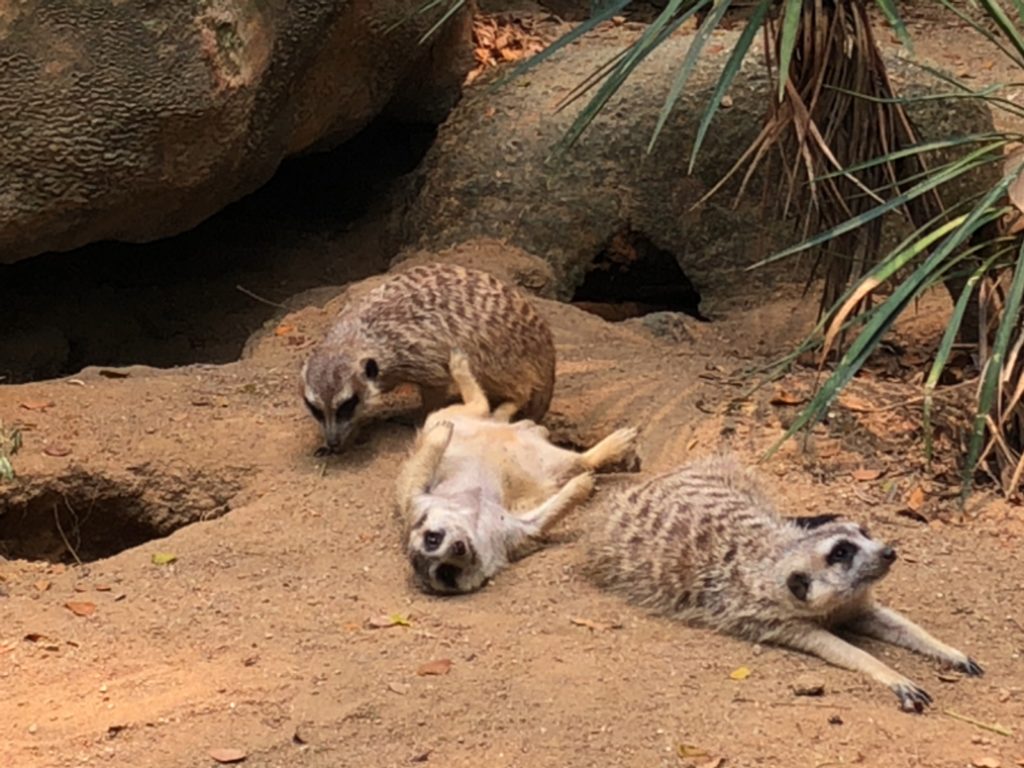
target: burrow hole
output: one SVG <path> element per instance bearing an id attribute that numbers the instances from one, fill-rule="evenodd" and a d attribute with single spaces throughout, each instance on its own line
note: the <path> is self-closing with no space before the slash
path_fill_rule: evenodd
<path id="1" fill-rule="evenodd" d="M 701 295 L 680 267 L 677 259 L 670 251 L 660 248 L 645 234 L 632 228 L 627 224 L 614 233 L 595 256 L 582 283 L 573 294 L 572 303 L 579 308 L 613 322 L 660 312 L 676 312 L 686 314 L 702 321 L 709 320 L 700 311 Z"/>
<path id="2" fill-rule="evenodd" d="M 131 478 L 123 481 L 100 475 L 75 474 L 60 478 L 55 478 L 0 501 L 0 558 L 70 564 L 85 563 L 107 558 L 155 539 L 163 538 L 184 525 L 218 516 L 227 511 L 228 495 L 218 495 L 197 501 L 194 492 L 180 504 L 165 504 L 146 493 Z"/>

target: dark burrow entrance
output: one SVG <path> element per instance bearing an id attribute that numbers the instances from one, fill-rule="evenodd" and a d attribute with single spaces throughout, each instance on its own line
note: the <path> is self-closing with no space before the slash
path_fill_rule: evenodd
<path id="1" fill-rule="evenodd" d="M 200 362 L 223 363 L 237 359 L 247 338 L 281 308 L 272 306 L 313 287 L 338 285 L 383 271 L 396 246 L 384 223 L 392 189 L 418 164 L 436 136 L 435 126 L 378 120 L 348 142 L 328 152 L 285 160 L 268 184 L 185 233 L 148 244 L 96 243 L 64 254 L 51 253 L 0 266 L 0 305 L 5 319 L 0 338 L 0 383 L 15 383 L 72 374 L 85 366 L 143 364 L 164 367 Z"/>
<path id="2" fill-rule="evenodd" d="M 627 225 L 615 233 L 596 255 L 582 283 L 573 294 L 572 303 L 579 308 L 610 321 L 619 321 L 658 312 L 681 312 L 703 321 L 709 320 L 699 311 L 700 293 L 680 267 L 676 257 L 670 252 L 657 246 L 644 234 Z"/>
<path id="3" fill-rule="evenodd" d="M 185 525 L 219 516 L 228 511 L 228 502 L 238 489 L 234 483 L 215 484 L 201 481 L 196 485 L 190 484 L 188 492 L 172 491 L 178 502 L 171 505 L 162 502 L 150 478 L 144 486 L 130 478 L 121 480 L 103 475 L 76 473 L 50 480 L 43 486 L 35 483 L 0 501 L 0 558 L 29 560 L 68 564 L 85 563 L 109 557 L 152 540 L 164 537 Z M 167 482 L 182 483 L 180 477 Z"/>

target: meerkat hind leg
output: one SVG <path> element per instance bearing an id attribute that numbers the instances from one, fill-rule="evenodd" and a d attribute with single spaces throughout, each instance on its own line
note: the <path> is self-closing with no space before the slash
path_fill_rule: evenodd
<path id="1" fill-rule="evenodd" d="M 971 676 L 979 676 L 984 673 L 982 667 L 964 653 L 940 641 L 918 625 L 896 611 L 876 605 L 851 621 L 844 624 L 843 628 L 855 633 L 909 649 L 923 655 L 938 659 Z"/>
<path id="2" fill-rule="evenodd" d="M 780 639 L 780 644 L 815 655 L 836 666 L 862 673 L 891 689 L 896 695 L 903 710 L 908 711 L 920 712 L 932 702 L 931 696 L 912 681 L 894 670 L 865 651 L 851 644 L 822 628 L 809 626 L 800 633 Z"/>
<path id="3" fill-rule="evenodd" d="M 452 352 L 449 365 L 451 374 L 453 378 L 468 412 L 475 416 L 486 416 L 490 414 L 490 404 L 485 392 L 471 371 L 469 361 L 465 354 L 460 352 Z"/>
<path id="4" fill-rule="evenodd" d="M 580 454 L 580 463 L 588 469 L 595 470 L 620 458 L 631 448 L 637 438 L 638 432 L 635 428 L 630 427 L 617 430 L 600 441 L 588 450 Z"/>
<path id="5" fill-rule="evenodd" d="M 493 419 L 500 422 L 508 423 L 519 409 L 519 405 L 512 401 L 506 401 L 497 407 L 491 415 Z"/>
<path id="6" fill-rule="evenodd" d="M 593 476 L 589 473 L 583 473 L 571 479 L 553 495 L 536 507 L 518 516 L 509 516 L 508 521 L 513 526 L 508 536 L 507 545 L 511 556 L 516 557 L 532 538 L 544 533 L 559 522 L 571 511 L 589 497 L 593 490 L 594 484 Z"/>

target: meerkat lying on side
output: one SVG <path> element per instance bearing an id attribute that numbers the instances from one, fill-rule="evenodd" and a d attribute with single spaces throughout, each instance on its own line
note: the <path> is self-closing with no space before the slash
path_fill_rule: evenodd
<path id="1" fill-rule="evenodd" d="M 589 497 L 594 486 L 591 472 L 622 457 L 634 443 L 638 432 L 633 428 L 619 429 L 582 454 L 550 444 L 547 429 L 528 420 L 509 423 L 516 404 L 506 403 L 491 413 L 487 397 L 471 372 L 469 358 L 458 352 L 452 354 L 450 369 L 464 402 L 430 414 L 397 481 L 397 502 L 407 525 L 407 550 L 414 573 L 423 588 L 436 593 L 464 593 L 476 590 L 513 560 L 525 555 L 538 538 Z"/>
<path id="2" fill-rule="evenodd" d="M 842 630 L 894 644 L 940 660 L 971 676 L 982 675 L 982 668 L 962 652 L 943 643 L 905 617 L 874 602 L 871 587 L 886 575 L 897 554 L 892 548 L 871 538 L 864 527 L 826 515 L 810 518 L 781 518 L 751 475 L 730 457 L 716 457 L 695 462 L 618 494 L 607 502 L 602 526 L 590 539 L 586 570 L 601 585 L 659 613 L 755 641 L 787 646 L 818 656 L 835 665 L 860 672 L 894 690 L 904 711 L 921 711 L 932 699 L 926 691 L 871 655 L 834 634 L 831 630 Z"/>
<path id="3" fill-rule="evenodd" d="M 327 450 L 340 451 L 382 396 L 404 382 L 419 385 L 425 414 L 448 403 L 451 380 L 448 368 L 450 352 L 458 347 L 468 355 L 482 388 L 495 406 L 509 401 L 525 418 L 540 420 L 547 411 L 554 386 L 555 351 L 551 329 L 522 292 L 487 273 L 450 264 L 436 263 L 411 268 L 397 273 L 342 311 L 332 328 L 303 365 L 301 375 L 304 404 L 322 427 Z"/>

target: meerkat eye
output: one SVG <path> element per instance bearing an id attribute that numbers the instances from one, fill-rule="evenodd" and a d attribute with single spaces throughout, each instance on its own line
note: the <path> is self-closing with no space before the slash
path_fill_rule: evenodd
<path id="1" fill-rule="evenodd" d="M 359 402 L 359 395 L 354 395 L 339 405 L 336 411 L 336 418 L 340 420 L 346 420 L 352 417 Z"/>
<path id="2" fill-rule="evenodd" d="M 364 373 L 367 379 L 375 379 L 379 374 L 379 369 L 378 364 L 375 359 L 369 358 L 364 363 Z"/>
<path id="3" fill-rule="evenodd" d="M 324 422 L 324 414 L 323 410 L 309 400 L 304 397 L 304 403 L 311 414 L 317 421 Z"/>
<path id="4" fill-rule="evenodd" d="M 424 546 L 427 551 L 435 551 L 440 547 L 445 535 L 443 531 L 428 531 L 424 536 Z"/>
<path id="5" fill-rule="evenodd" d="M 842 541 L 833 546 L 826 559 L 829 565 L 834 565 L 840 563 L 847 563 L 852 560 L 858 549 L 853 543 Z"/>

